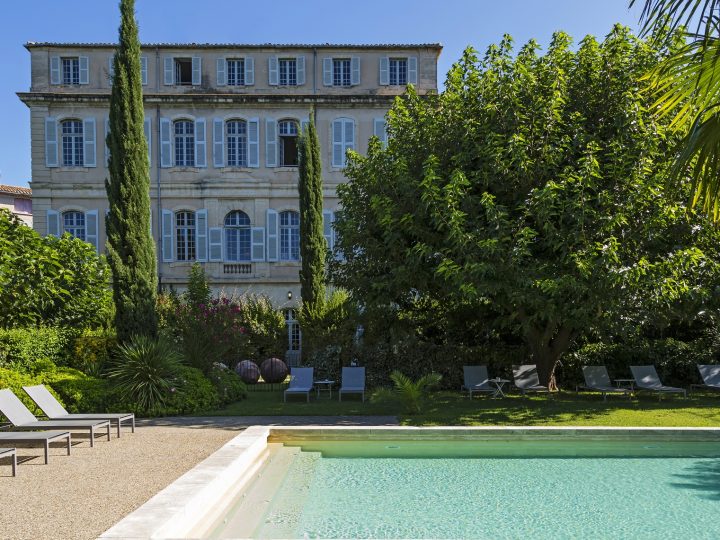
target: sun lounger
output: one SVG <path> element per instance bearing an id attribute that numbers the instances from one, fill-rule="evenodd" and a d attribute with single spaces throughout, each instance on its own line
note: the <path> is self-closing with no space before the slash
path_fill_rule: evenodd
<path id="1" fill-rule="evenodd" d="M 464 383 L 461 387 L 461 391 L 467 391 L 471 399 L 473 392 L 482 393 L 496 393 L 496 388 L 490 385 L 488 381 L 489 378 L 487 368 L 486 366 L 475 365 L 473 366 L 463 366 Z"/>
<path id="2" fill-rule="evenodd" d="M 17 456 L 15 448 L 0 448 L 0 458 L 4 458 L 9 457 L 11 460 L 12 472 L 12 476 L 16 476 L 17 472 Z"/>
<path id="3" fill-rule="evenodd" d="M 362 400 L 364 403 L 365 385 L 365 367 L 342 367 L 342 376 L 341 387 L 339 391 L 339 401 L 342 401 L 342 397 L 343 393 L 348 394 L 362 394 Z"/>
<path id="4" fill-rule="evenodd" d="M 514 385 L 519 389 L 522 394 L 529 392 L 549 392 L 549 389 L 545 386 L 540 385 L 539 378 L 536 365 L 522 365 L 518 366 L 513 366 Z"/>
<path id="5" fill-rule="evenodd" d="M 703 380 L 703 384 L 691 384 L 691 390 L 695 388 L 702 388 L 720 390 L 720 365 L 697 365 L 698 369 Z"/>
<path id="6" fill-rule="evenodd" d="M 81 414 L 69 414 L 44 385 L 31 386 L 23 387 L 24 390 L 50 420 L 106 420 L 116 425 L 118 439 L 121 435 L 121 424 L 124 422 L 131 422 L 131 429 L 134 434 L 135 430 L 135 417 L 133 413 L 103 413 Z"/>
<path id="7" fill-rule="evenodd" d="M 66 431 L 19 432 L 12 432 L 0 431 L 0 444 L 21 444 L 38 445 L 38 443 L 44 445 L 45 456 L 45 464 L 47 464 L 49 459 L 49 447 L 50 443 L 64 439 L 66 439 L 67 447 L 67 454 L 70 455 L 71 449 L 71 434 Z"/>
<path id="8" fill-rule="evenodd" d="M 286 401 L 288 394 L 306 394 L 308 403 L 310 399 L 310 393 L 313 388 L 313 368 L 304 368 L 292 367 L 290 373 L 290 381 L 288 389 L 285 390 L 284 395 L 284 401 Z"/>
<path id="9" fill-rule="evenodd" d="M 658 393 L 659 400 L 664 394 L 671 393 L 682 393 L 684 397 L 688 396 L 686 390 L 682 388 L 666 386 L 662 384 L 654 366 L 652 365 L 645 365 L 643 366 L 630 366 L 631 371 L 635 380 L 635 385 L 639 389 Z"/>
<path id="10" fill-rule="evenodd" d="M 587 390 L 601 392 L 604 401 L 608 394 L 621 394 L 630 396 L 632 393 L 630 389 L 624 388 L 619 388 L 612 385 L 606 367 L 604 366 L 583 366 L 582 369 L 586 385 L 578 387 Z"/>
<path id="11" fill-rule="evenodd" d="M 35 431 L 57 429 L 75 431 L 88 431 L 90 436 L 90 447 L 94 446 L 95 430 L 102 428 L 107 428 L 107 439 L 110 440 L 111 430 L 110 422 L 107 420 L 49 420 L 39 421 L 27 408 L 11 390 L 4 389 L 0 391 L 0 411 L 13 425 L 15 429 Z"/>

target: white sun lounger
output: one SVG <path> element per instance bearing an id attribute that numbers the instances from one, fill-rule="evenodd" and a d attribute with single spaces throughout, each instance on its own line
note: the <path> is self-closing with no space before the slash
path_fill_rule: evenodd
<path id="1" fill-rule="evenodd" d="M 53 420 L 39 421 L 25 406 L 10 389 L 4 389 L 0 391 L 0 411 L 13 425 L 15 429 L 22 430 L 36 431 L 53 429 L 57 429 L 75 431 L 88 431 L 90 436 L 90 447 L 94 446 L 95 430 L 101 428 L 107 428 L 107 439 L 110 440 L 111 431 L 110 422 L 107 420 Z"/>
<path id="2" fill-rule="evenodd" d="M 464 383 L 461 387 L 461 392 L 466 390 L 469 394 L 469 397 L 472 398 L 473 392 L 480 393 L 495 393 L 496 389 L 488 381 L 489 379 L 487 367 L 483 365 L 474 365 L 472 366 L 463 366 Z"/>
<path id="3" fill-rule="evenodd" d="M 341 387 L 339 391 L 339 401 L 342 401 L 342 397 L 343 393 L 348 394 L 362 394 L 362 400 L 364 403 L 365 385 L 365 367 L 342 367 L 342 376 Z"/>
<path id="4" fill-rule="evenodd" d="M 703 380 L 703 384 L 692 384 L 690 389 L 701 388 L 720 390 L 720 365 L 697 365 L 698 369 Z"/>
<path id="5" fill-rule="evenodd" d="M 67 447 L 67 454 L 70 455 L 71 449 L 71 434 L 66 431 L 52 431 L 30 432 L 14 432 L 0 431 L 0 444 L 10 443 L 13 444 L 21 444 L 38 445 L 40 442 L 44 447 L 44 452 L 45 464 L 47 464 L 49 459 L 49 446 L 51 442 L 66 439 Z"/>
<path id="6" fill-rule="evenodd" d="M 620 394 L 630 396 L 632 393 L 630 389 L 624 388 L 619 388 L 612 385 L 607 370 L 605 366 L 583 366 L 582 369 L 586 385 L 577 387 L 579 388 L 602 393 L 603 400 L 606 400 L 607 394 Z"/>
<path id="7" fill-rule="evenodd" d="M 0 458 L 4 458 L 9 457 L 11 460 L 12 472 L 12 476 L 16 476 L 17 472 L 17 456 L 15 448 L 0 448 Z"/>
<path id="8" fill-rule="evenodd" d="M 106 420 L 115 425 L 117 429 L 117 437 L 121 437 L 121 424 L 124 422 L 131 422 L 131 429 L 134 434 L 135 430 L 135 417 L 133 413 L 106 413 L 74 414 L 68 413 L 52 394 L 47 389 L 44 385 L 22 387 L 25 391 L 49 419 L 54 420 Z"/>
<path id="9" fill-rule="evenodd" d="M 313 367 L 304 368 L 292 367 L 290 374 L 290 381 L 289 386 L 284 393 L 284 401 L 286 401 L 288 394 L 306 394 L 308 403 L 310 400 L 310 393 L 313 388 Z"/>
<path id="10" fill-rule="evenodd" d="M 513 366 L 514 385 L 519 389 L 522 394 L 529 392 L 549 392 L 549 389 L 545 386 L 540 385 L 539 378 L 536 365 L 522 365 L 518 366 Z"/>
<path id="11" fill-rule="evenodd" d="M 687 397 L 687 391 L 682 388 L 666 386 L 662 384 L 655 368 L 653 365 L 645 365 L 643 366 L 630 366 L 631 371 L 635 380 L 635 386 L 639 389 L 658 393 L 659 400 L 664 394 L 671 393 L 682 393 L 684 397 Z"/>

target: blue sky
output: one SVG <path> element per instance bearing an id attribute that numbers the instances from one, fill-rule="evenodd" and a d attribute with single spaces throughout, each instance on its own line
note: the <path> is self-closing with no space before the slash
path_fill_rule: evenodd
<path id="1" fill-rule="evenodd" d="M 241 0 L 135 0 L 141 41 L 148 42 L 255 43 L 417 43 L 440 42 L 444 47 L 439 63 L 439 84 L 441 88 L 448 69 L 468 44 L 482 51 L 490 44 L 499 41 L 504 33 L 512 35 L 518 45 L 534 37 L 544 48 L 555 30 L 565 30 L 578 41 L 588 33 L 602 38 L 616 22 L 637 28 L 638 8 L 628 9 L 628 0 L 366 0 L 362 1 L 318 0 L 267 0 L 260 2 Z M 28 41 L 79 42 L 113 42 L 117 41 L 118 0 L 13 0 L 3 4 L 0 44 L 3 72 L 0 82 L 0 116 L 3 120 L 0 132 L 0 183 L 26 186 L 31 174 L 29 112 L 14 93 L 28 90 L 30 83 L 29 54 L 22 45 Z"/>

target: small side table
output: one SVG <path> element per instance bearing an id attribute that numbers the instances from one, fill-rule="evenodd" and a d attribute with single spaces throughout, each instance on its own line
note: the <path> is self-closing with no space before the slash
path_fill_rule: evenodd
<path id="1" fill-rule="evenodd" d="M 335 383 L 335 380 L 324 379 L 322 380 L 317 380 L 313 382 L 313 383 L 316 388 L 316 397 L 319 398 L 321 390 L 326 390 L 328 393 L 330 399 L 332 399 L 332 387 Z"/>
<path id="2" fill-rule="evenodd" d="M 504 385 L 510 382 L 509 380 L 500 378 L 496 378 L 492 379 L 488 379 L 488 382 L 492 383 L 496 388 L 492 396 L 493 398 L 498 397 L 505 397 L 503 390 Z"/>
<path id="3" fill-rule="evenodd" d="M 634 392 L 634 387 L 635 379 L 614 379 L 615 383 L 618 388 L 626 388 L 630 390 L 632 392 Z"/>

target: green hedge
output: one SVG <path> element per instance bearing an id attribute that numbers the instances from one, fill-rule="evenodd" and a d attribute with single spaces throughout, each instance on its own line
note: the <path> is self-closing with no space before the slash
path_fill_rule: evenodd
<path id="1" fill-rule="evenodd" d="M 247 398 L 247 386 L 233 370 L 217 367 L 213 367 L 208 377 L 216 390 L 220 404 L 223 405 L 241 400 Z"/>
<path id="2" fill-rule="evenodd" d="M 17 369 L 23 371 L 38 372 L 46 369 L 48 361 L 57 365 L 62 365 L 66 363 L 71 344 L 78 331 L 51 327 L 0 329 L 0 367 Z M 40 362 L 40 366 L 35 365 Z"/>

